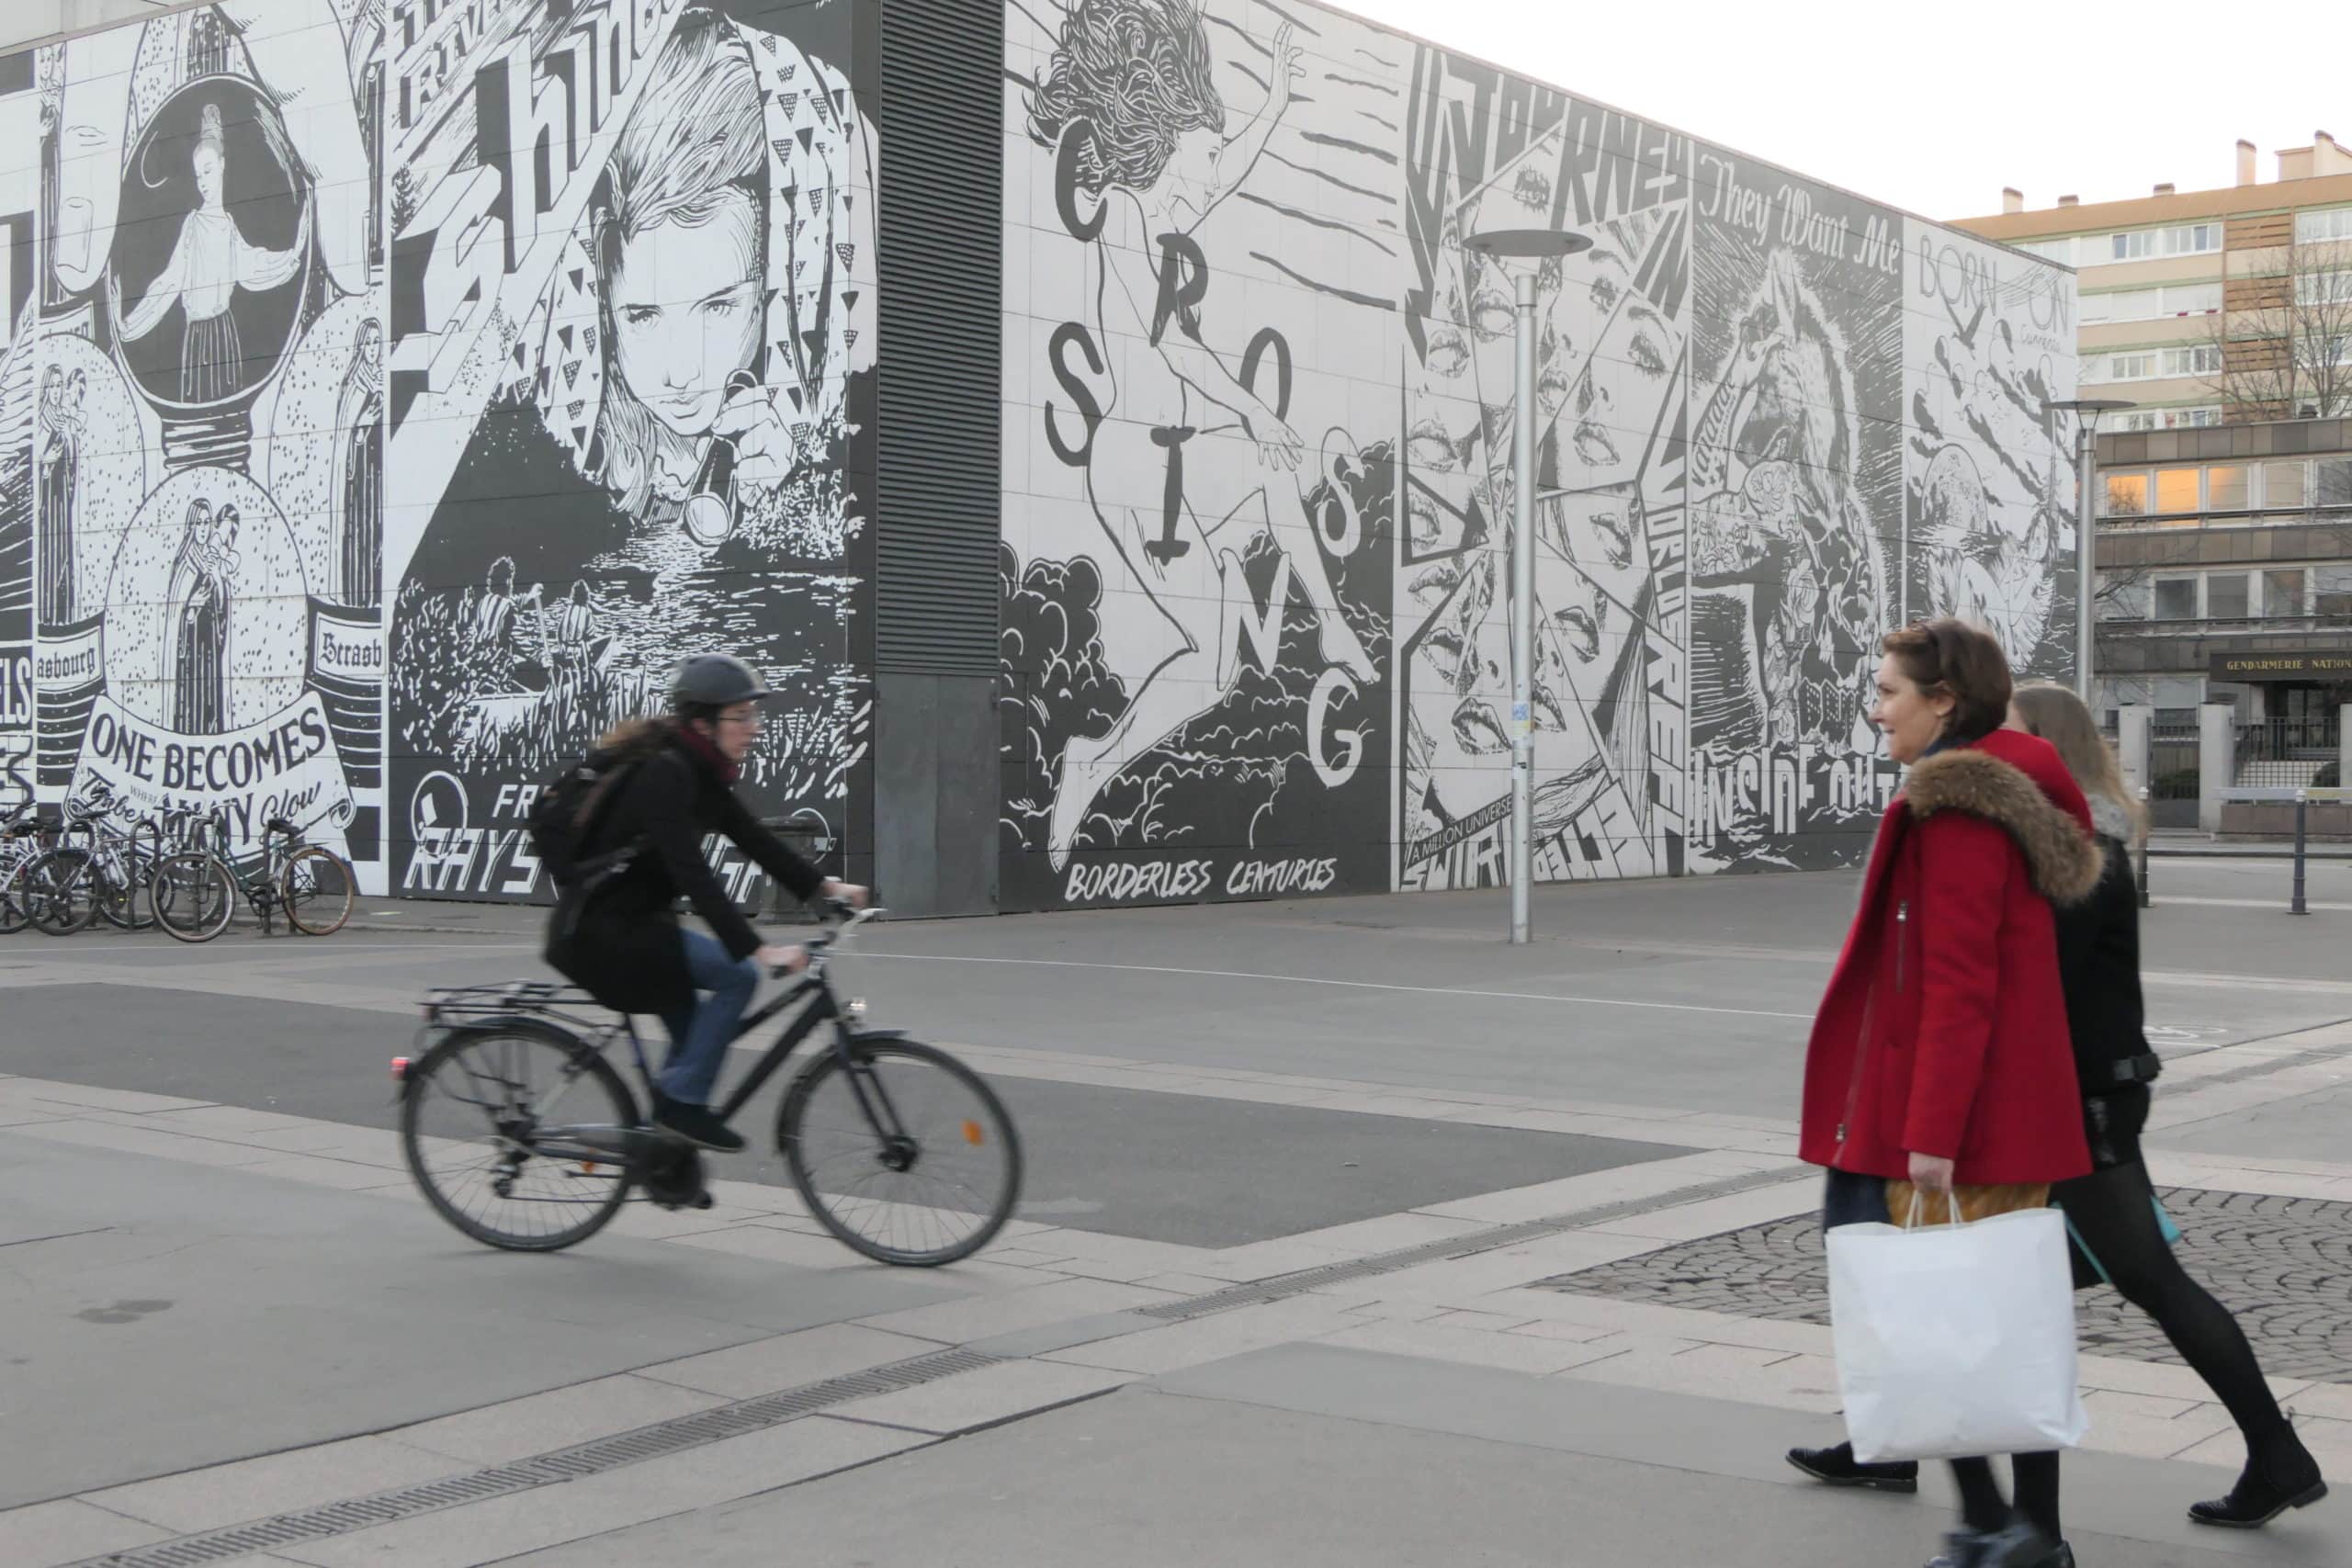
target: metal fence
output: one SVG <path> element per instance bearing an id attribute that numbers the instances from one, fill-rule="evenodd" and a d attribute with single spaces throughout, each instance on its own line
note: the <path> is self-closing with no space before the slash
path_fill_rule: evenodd
<path id="1" fill-rule="evenodd" d="M 2239 725 L 2236 729 L 2235 782 L 2241 787 L 2290 789 L 2309 787 L 2323 782 L 2334 783 L 2340 752 L 2340 728 L 2337 714 L 2325 712 Z"/>
<path id="2" fill-rule="evenodd" d="M 2151 825 L 2160 829 L 2194 829 L 2198 824 L 2201 783 L 2201 746 L 2195 708 L 2184 710 L 2159 710 L 2150 733 L 2148 778 Z M 2174 716 L 2176 711 L 2187 713 L 2186 722 Z"/>

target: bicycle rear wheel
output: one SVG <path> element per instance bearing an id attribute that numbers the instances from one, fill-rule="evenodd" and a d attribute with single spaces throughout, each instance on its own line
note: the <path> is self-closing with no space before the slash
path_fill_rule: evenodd
<path id="1" fill-rule="evenodd" d="M 636 1104 L 619 1076 L 603 1057 L 560 1031 L 518 1021 L 454 1032 L 434 1046 L 406 1072 L 401 1111 L 401 1141 L 410 1170 L 431 1206 L 460 1232 L 486 1245 L 505 1249 L 553 1251 L 586 1239 L 609 1222 L 626 1200 L 635 1178 L 625 1163 L 538 1154 L 538 1140 L 573 1131 L 620 1131 L 639 1125 Z"/>
<path id="2" fill-rule="evenodd" d="M 208 942 L 226 929 L 233 913 L 237 886 L 232 872 L 218 856 L 203 852 L 185 852 L 165 857 L 155 868 L 150 891 L 151 907 L 159 925 L 172 936 L 187 942 Z"/>
<path id="3" fill-rule="evenodd" d="M 942 1050 L 909 1040 L 853 1041 L 848 1066 L 837 1052 L 818 1059 L 791 1084 L 779 1111 L 778 1140 L 795 1187 L 812 1213 L 838 1239 L 866 1257 L 896 1266 L 933 1267 L 966 1258 L 988 1244 L 1012 1215 L 1022 1182 L 1023 1153 L 1012 1120 L 995 1093 L 978 1076 Z"/>
<path id="4" fill-rule="evenodd" d="M 350 866 L 333 852 L 322 846 L 311 845 L 297 849 L 288 860 L 280 879 L 281 898 L 289 923 L 299 931 L 314 936 L 331 935 L 345 924 L 354 905 L 355 886 Z"/>
<path id="5" fill-rule="evenodd" d="M 83 931 L 96 920 L 98 914 L 96 886 L 88 852 L 78 848 L 59 848 L 43 853 L 26 867 L 17 879 L 17 896 L 32 926 L 45 934 L 62 936 Z"/>
<path id="6" fill-rule="evenodd" d="M 98 911 L 110 924 L 126 931 L 144 931 L 156 923 L 153 909 L 153 861 L 130 852 L 119 851 L 94 861 L 91 873 L 95 881 Z"/>
<path id="7" fill-rule="evenodd" d="M 30 863 L 33 855 L 26 854 L 8 861 L 0 861 L 0 934 L 14 934 L 29 924 L 28 916 L 20 897 L 19 874 Z"/>

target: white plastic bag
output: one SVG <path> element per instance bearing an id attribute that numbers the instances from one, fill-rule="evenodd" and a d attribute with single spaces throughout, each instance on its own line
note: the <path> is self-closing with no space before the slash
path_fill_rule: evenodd
<path id="1" fill-rule="evenodd" d="M 1883 1223 L 1838 1226 L 1826 1235 L 1834 1342 L 1847 1427 L 1857 1459 L 1870 1462 L 2028 1452 L 2075 1447 L 2089 1428 L 2078 1388 L 2074 1298 L 2066 1227 L 2058 1209 L 2009 1212 L 1973 1223 L 1903 1228 Z"/>

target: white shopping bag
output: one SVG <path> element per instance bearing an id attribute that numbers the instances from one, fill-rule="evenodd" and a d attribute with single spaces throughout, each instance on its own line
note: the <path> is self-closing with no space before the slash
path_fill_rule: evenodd
<path id="1" fill-rule="evenodd" d="M 1835 1350 L 1847 1426 L 1857 1459 L 1868 1462 L 2030 1452 L 2077 1446 L 2089 1427 L 2078 1389 L 2074 1297 L 2065 1224 L 2059 1210 L 2013 1211 L 1972 1223 L 1903 1228 L 1881 1223 L 1837 1226 L 1826 1236 Z"/>

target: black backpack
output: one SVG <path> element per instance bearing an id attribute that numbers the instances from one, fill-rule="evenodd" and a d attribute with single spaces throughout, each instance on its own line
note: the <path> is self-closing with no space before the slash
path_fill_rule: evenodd
<path id="1" fill-rule="evenodd" d="M 560 894 L 590 886 L 626 867 L 640 845 L 635 841 L 587 856 L 582 853 L 626 779 L 647 752 L 642 745 L 620 745 L 595 750 L 547 782 L 538 794 L 526 818 L 526 830 L 535 851 Z"/>

